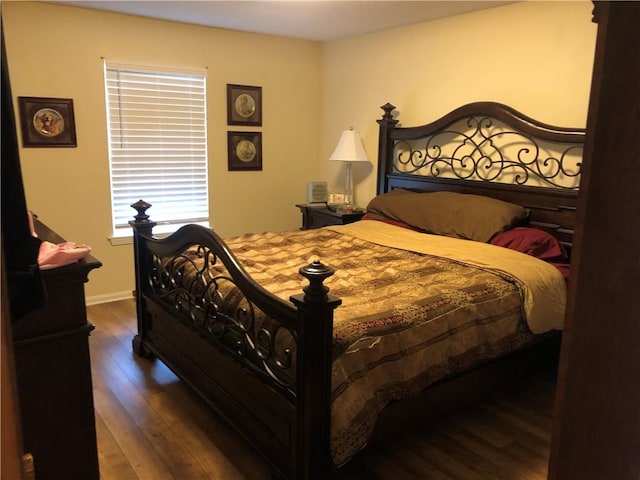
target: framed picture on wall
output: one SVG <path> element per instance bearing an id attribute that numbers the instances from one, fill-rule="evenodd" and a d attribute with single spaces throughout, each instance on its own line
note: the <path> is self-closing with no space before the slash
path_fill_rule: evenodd
<path id="1" fill-rule="evenodd" d="M 262 87 L 241 85 L 227 84 L 227 121 L 229 125 L 262 126 Z"/>
<path id="2" fill-rule="evenodd" d="M 262 136 L 261 132 L 229 132 L 228 133 L 228 171 L 262 171 Z"/>
<path id="3" fill-rule="evenodd" d="M 23 147 L 77 147 L 73 103 L 73 99 L 36 97 L 18 97 Z"/>

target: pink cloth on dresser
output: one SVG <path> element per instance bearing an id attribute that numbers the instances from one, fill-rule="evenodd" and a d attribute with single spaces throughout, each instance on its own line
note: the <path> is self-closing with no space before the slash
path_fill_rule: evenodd
<path id="1" fill-rule="evenodd" d="M 47 241 L 43 241 L 40 247 L 38 259 L 39 269 L 44 270 L 64 266 L 75 262 L 85 257 L 92 249 L 85 245 L 80 245 L 73 242 L 67 242 L 56 244 Z"/>
<path id="2" fill-rule="evenodd" d="M 63 266 L 73 263 L 85 257 L 91 250 L 90 246 L 77 244 L 74 242 L 65 242 L 58 244 L 46 241 L 42 241 L 39 249 L 38 260 L 38 265 L 41 270 L 45 270 Z M 34 227 L 32 212 L 28 212 L 28 221 L 32 236 L 37 238 L 38 235 Z"/>

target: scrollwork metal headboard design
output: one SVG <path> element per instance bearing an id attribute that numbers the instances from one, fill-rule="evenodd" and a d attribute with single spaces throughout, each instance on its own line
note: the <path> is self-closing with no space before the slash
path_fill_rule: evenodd
<path id="1" fill-rule="evenodd" d="M 555 127 L 535 121 L 506 106 L 492 102 L 481 102 L 461 107 L 432 124 L 408 128 L 396 127 L 397 122 L 390 113 L 396 108 L 389 104 L 382 106 L 385 114 L 379 123 L 389 131 L 388 143 L 391 165 L 386 166 L 388 174 L 402 174 L 537 187 L 574 191 L 578 191 L 582 164 L 584 130 Z"/>
<path id="2" fill-rule="evenodd" d="M 478 115 L 469 117 L 419 143 L 415 141 L 399 140 L 395 142 L 394 167 L 396 171 L 421 175 L 425 174 L 435 177 L 449 177 L 462 179 L 523 185 L 542 186 L 573 190 L 578 188 L 582 157 L 582 145 L 564 144 L 545 142 L 520 132 L 509 129 L 507 125 L 491 117 Z"/>

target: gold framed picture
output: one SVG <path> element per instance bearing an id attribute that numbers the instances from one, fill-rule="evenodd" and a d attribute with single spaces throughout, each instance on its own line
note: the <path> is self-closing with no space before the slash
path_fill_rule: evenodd
<path id="1" fill-rule="evenodd" d="M 228 171 L 258 171 L 262 170 L 262 137 L 261 132 L 229 132 L 228 133 Z"/>
<path id="2" fill-rule="evenodd" d="M 229 125 L 262 126 L 262 88 L 258 86 L 249 86 L 243 85 L 227 84 L 227 121 Z"/>
<path id="3" fill-rule="evenodd" d="M 73 99 L 36 97 L 18 97 L 23 147 L 77 147 L 73 103 Z"/>

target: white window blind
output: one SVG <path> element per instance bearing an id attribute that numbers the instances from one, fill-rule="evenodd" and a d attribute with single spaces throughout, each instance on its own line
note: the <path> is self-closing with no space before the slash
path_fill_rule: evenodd
<path id="1" fill-rule="evenodd" d="M 148 212 L 153 220 L 165 226 L 164 231 L 172 231 L 186 223 L 207 223 L 209 218 L 208 205 L 206 111 L 206 75 L 202 73 L 151 71 L 143 67 L 124 66 L 105 62 L 105 72 L 112 207 L 114 237 L 131 235 L 130 221 L 136 212 L 129 206 L 142 198 L 153 206 Z"/>

